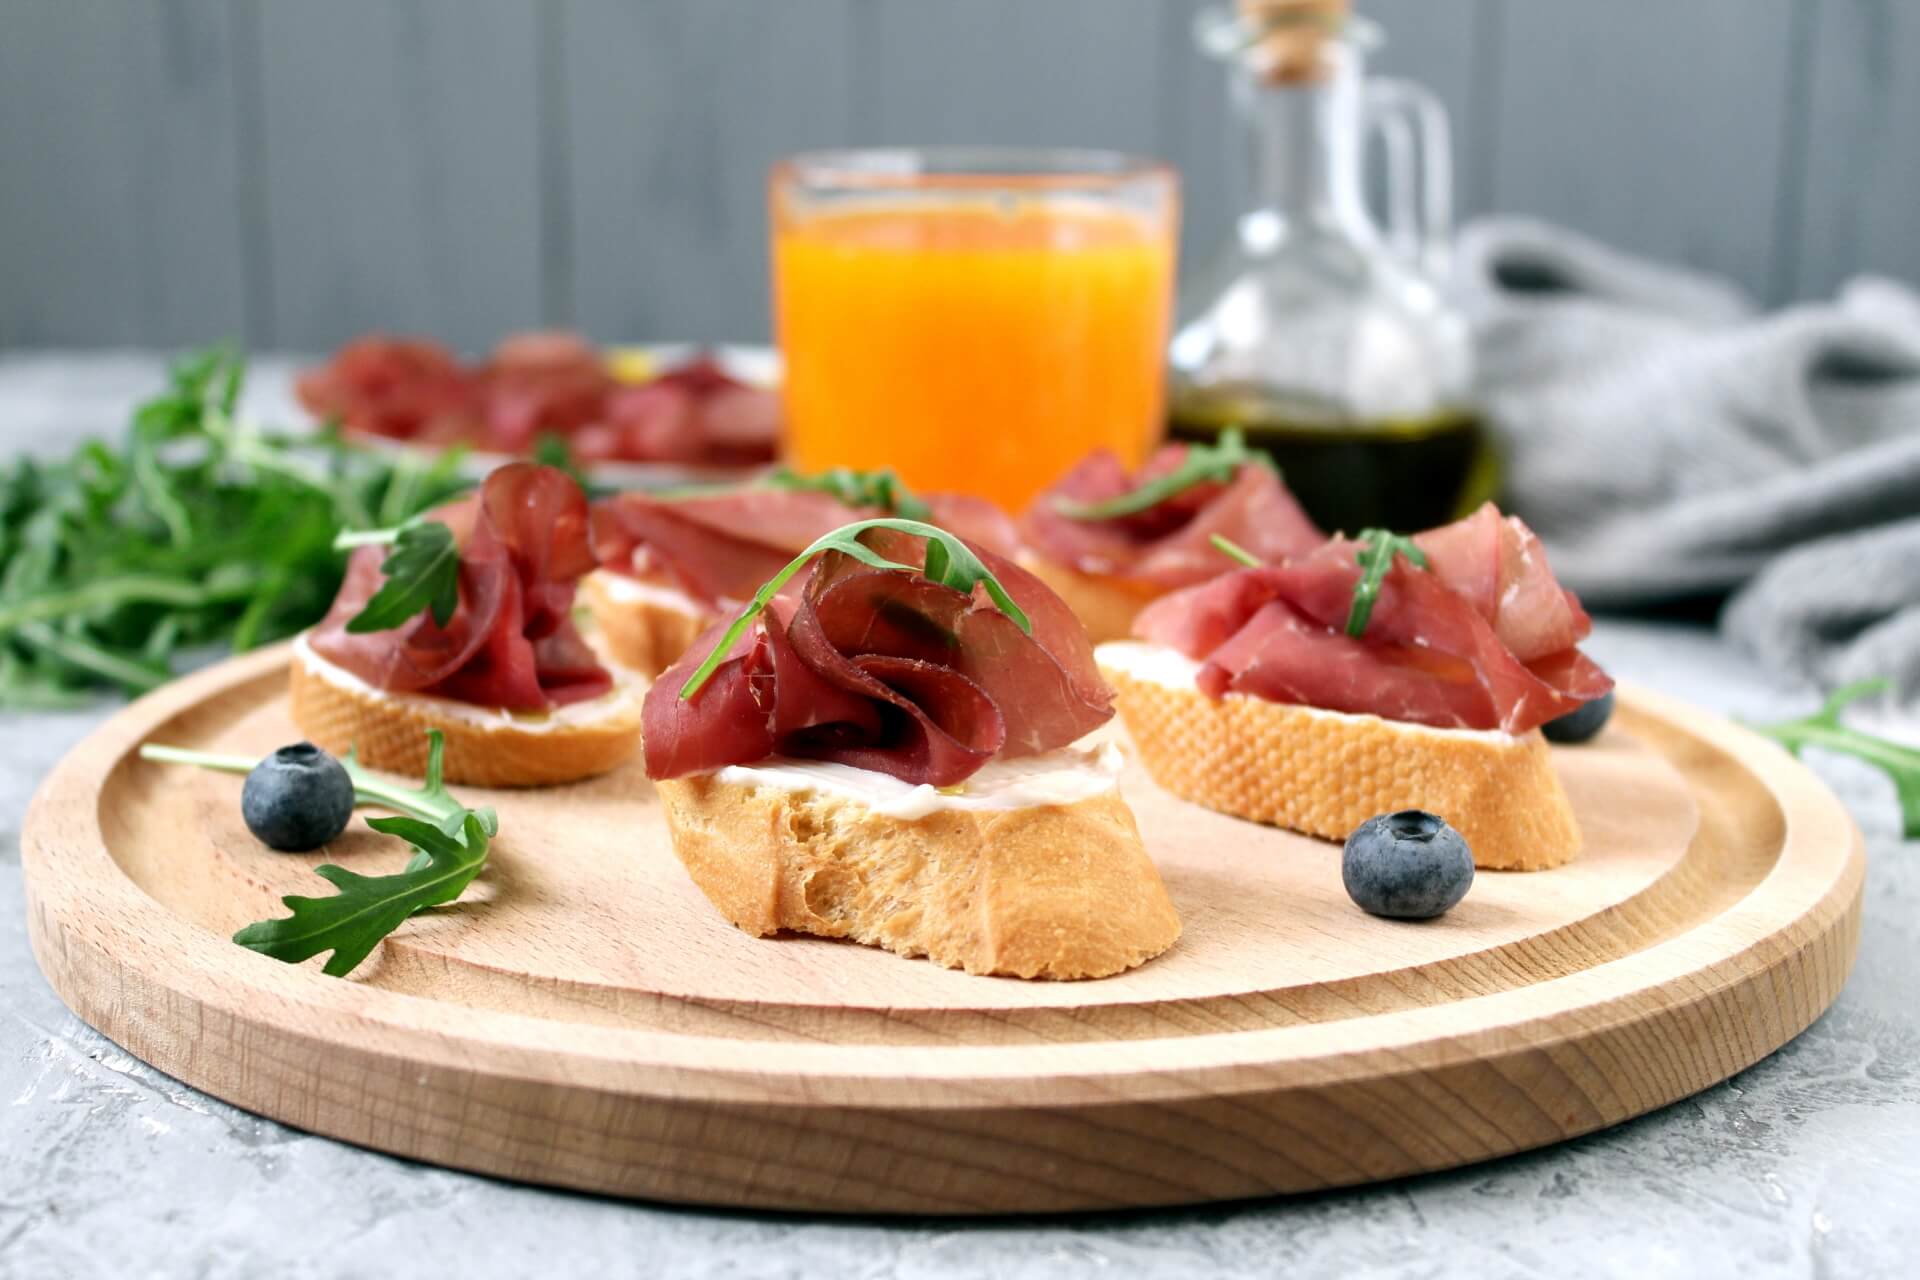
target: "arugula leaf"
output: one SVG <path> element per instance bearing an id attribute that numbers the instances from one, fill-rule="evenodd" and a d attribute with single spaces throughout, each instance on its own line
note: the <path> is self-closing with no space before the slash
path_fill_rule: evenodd
<path id="1" fill-rule="evenodd" d="M 422 513 L 424 508 L 435 504 L 444 495 L 462 486 L 459 469 L 469 453 L 469 447 L 464 442 L 447 448 L 431 461 L 422 464 L 411 450 L 398 453 L 390 481 L 380 501 L 376 519 L 380 525 L 395 527 Z"/>
<path id="2" fill-rule="evenodd" d="M 1832 693 L 1820 711 L 1806 718 L 1752 727 L 1779 742 L 1797 756 L 1808 745 L 1856 757 L 1882 770 L 1893 782 L 1902 812 L 1903 836 L 1908 839 L 1920 838 L 1920 750 L 1848 727 L 1841 722 L 1841 713 L 1849 704 L 1885 690 L 1891 685 L 1887 679 L 1872 679 L 1849 684 Z"/>
<path id="3" fill-rule="evenodd" d="M 923 573 L 931 581 L 969 594 L 983 583 L 990 599 L 1027 634 L 1032 635 L 1032 623 L 1003 586 L 961 539 L 932 525 L 908 519 L 880 518 L 850 523 L 818 538 L 761 587 L 680 690 L 680 699 L 690 699 L 710 678 L 739 637 L 745 633 L 786 583 L 818 555 L 834 549 L 877 568 Z M 861 533 L 879 527 L 926 538 L 925 566 L 918 567 L 890 561 L 858 540 Z"/>
<path id="4" fill-rule="evenodd" d="M 403 624 L 429 609 L 437 625 L 446 627 L 457 607 L 459 598 L 459 553 L 451 528 L 442 522 L 430 521 L 401 527 L 393 534 L 392 549 L 380 565 L 386 580 L 361 611 L 346 624 L 347 632 L 357 634 L 390 629 Z"/>
<path id="5" fill-rule="evenodd" d="M 367 820 L 373 830 L 402 837 L 418 851 L 399 874 L 370 878 L 330 864 L 315 869 L 340 891 L 330 898 L 283 897 L 291 916 L 249 924 L 233 936 L 235 943 L 294 964 L 326 951 L 334 952 L 322 972 L 341 977 L 357 967 L 378 943 L 414 913 L 457 899 L 485 866 L 490 839 L 498 833 L 498 819 L 492 808 L 468 809 L 446 790 L 443 780 L 444 739 L 439 730 L 429 730 L 429 760 L 421 787 L 402 787 L 367 773 L 351 750 L 342 762 L 355 788 L 355 805 L 375 805 L 394 810 L 402 816 Z M 260 761 L 248 757 L 192 751 L 149 743 L 140 747 L 140 758 L 241 774 L 250 772 Z"/>
<path id="6" fill-rule="evenodd" d="M 334 885 L 339 892 L 323 899 L 288 894 L 281 899 L 292 915 L 247 925 L 233 936 L 234 943 L 293 964 L 328 950 L 333 953 L 322 971 L 331 976 L 344 976 L 360 964 L 378 943 L 418 911 L 456 900 L 485 866 L 490 839 L 477 813 L 465 814 L 459 840 L 421 819 L 403 816 L 367 820 L 373 830 L 401 837 L 421 851 L 405 870 L 392 875 L 367 877 L 333 864 L 318 866 L 315 873 Z"/>
<path id="7" fill-rule="evenodd" d="M 551 431 L 541 433 L 535 440 L 531 456 L 535 463 L 556 468 L 566 474 L 585 491 L 589 489 L 588 477 L 575 459 L 570 443 L 565 435 Z"/>
<path id="8" fill-rule="evenodd" d="M 151 690 L 166 682 L 170 675 L 166 668 L 155 663 L 127 657 L 90 641 L 76 627 L 57 628 L 45 622 L 28 622 L 18 626 L 14 633 L 17 638 L 57 662 L 83 672 L 89 672 L 114 680 L 130 689 Z"/>
<path id="9" fill-rule="evenodd" d="M 1210 535 L 1209 541 L 1212 546 L 1244 567 L 1260 567 L 1262 562 L 1250 552 L 1224 536 L 1217 533 Z"/>
<path id="10" fill-rule="evenodd" d="M 1090 504 L 1061 496 L 1054 500 L 1054 509 L 1071 519 L 1083 521 L 1108 520 L 1144 512 L 1202 482 L 1230 483 L 1241 465 L 1251 463 L 1275 469 L 1268 455 L 1247 448 L 1240 428 L 1229 426 L 1220 433 L 1217 444 L 1188 443 L 1183 461 L 1173 472 L 1145 483 L 1121 495 Z"/>
<path id="11" fill-rule="evenodd" d="M 1396 555 L 1402 556 L 1417 568 L 1428 568 L 1428 557 L 1410 538 L 1382 529 L 1363 529 L 1356 539 L 1360 547 L 1356 559 L 1362 571 L 1353 588 L 1353 597 L 1345 627 L 1346 635 L 1358 638 L 1364 633 L 1384 580 Z"/>

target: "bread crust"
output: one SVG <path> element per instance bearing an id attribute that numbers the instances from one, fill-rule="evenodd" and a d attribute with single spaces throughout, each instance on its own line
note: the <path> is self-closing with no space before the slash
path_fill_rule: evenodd
<path id="1" fill-rule="evenodd" d="M 1148 584 L 1134 580 L 1088 574 L 1053 561 L 1031 549 L 1025 549 L 1018 555 L 1018 563 L 1037 577 L 1064 600 L 1082 622 L 1093 644 L 1130 639 L 1134 619 L 1141 610 L 1164 592 Z"/>
<path id="2" fill-rule="evenodd" d="M 313 654 L 296 652 L 290 664 L 291 718 L 310 741 L 338 756 L 354 748 L 361 763 L 375 769 L 424 777 L 428 752 L 427 730 L 438 729 L 445 739 L 444 778 L 449 783 L 488 787 L 529 787 L 573 782 L 609 771 L 631 758 L 641 745 L 641 690 L 630 682 L 596 718 L 542 731 L 505 722 L 484 725 L 443 713 L 436 698 L 391 695 L 351 687 L 318 674 L 309 664 L 325 662 Z"/>
<path id="3" fill-rule="evenodd" d="M 731 923 L 756 937 L 787 930 L 854 940 L 971 973 L 1054 979 L 1096 978 L 1121 972 L 1167 950 L 1180 934 L 1179 918 L 1117 789 L 1076 803 L 1000 811 L 944 809 L 914 820 L 882 816 L 849 797 L 698 776 L 658 782 L 676 853 L 702 891 Z"/>
<path id="4" fill-rule="evenodd" d="M 1504 742 L 1489 735 L 1436 733 L 1370 716 L 1336 716 L 1234 693 L 1216 702 L 1195 689 L 1177 689 L 1101 664 L 1139 757 L 1158 784 L 1184 799 L 1232 815 L 1343 842 L 1360 823 L 1378 814 L 1416 807 L 1443 817 L 1466 837 L 1478 868 L 1534 871 L 1561 865 L 1576 857 L 1582 840 L 1570 805 L 1552 765 L 1549 746 L 1537 730 Z"/>
<path id="5" fill-rule="evenodd" d="M 611 573 L 598 569 L 582 578 L 577 598 L 587 606 L 608 653 L 619 665 L 652 679 L 673 664 L 718 615 L 705 612 L 696 613 L 672 607 L 662 602 L 615 597 L 610 586 Z"/>

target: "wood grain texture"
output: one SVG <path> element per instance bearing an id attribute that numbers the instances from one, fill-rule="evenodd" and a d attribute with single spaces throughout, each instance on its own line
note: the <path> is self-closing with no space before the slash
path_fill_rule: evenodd
<path id="1" fill-rule="evenodd" d="M 1920 281 L 1920 220 L 1920 147 L 1913 139 L 1913 125 L 1920 120 L 1920 64 L 1911 51 L 1920 46 L 1920 8 L 1887 0 L 1831 0 L 1814 5 L 1805 135 L 1794 292 L 1803 296 L 1827 296 L 1855 272 L 1874 271 Z"/>
<path id="2" fill-rule="evenodd" d="M 1704 0 L 1682 5 L 1643 0 L 1602 5 L 1555 2 L 1506 4 L 1500 29 L 1497 146 L 1492 200 L 1497 208 L 1560 221 L 1635 252 L 1723 274 L 1764 293 L 1777 252 L 1775 208 L 1791 133 L 1792 0 Z"/>
<path id="3" fill-rule="evenodd" d="M 467 351 L 484 350 L 505 333 L 535 324 L 542 313 L 539 160 L 539 51 L 533 7 L 510 0 L 396 0 L 380 4 L 264 4 L 260 6 L 264 132 L 272 307 L 268 328 L 276 345 L 295 350 L 326 350 L 361 332 L 378 329 L 428 333 Z"/>
<path id="4" fill-rule="evenodd" d="M 472 900 L 412 921 L 347 982 L 236 949 L 224 934 L 310 882 L 314 858 L 265 853 L 237 819 L 238 779 L 152 767 L 133 755 L 143 739 L 260 751 L 286 740 L 284 648 L 227 663 L 136 702 L 73 752 L 36 796 L 23 841 L 32 942 L 43 971 L 70 1006 L 129 1050 L 197 1087 L 300 1127 L 418 1159 L 614 1194 L 714 1204 L 890 1212 L 1015 1212 L 1205 1201 L 1342 1185 L 1457 1165 L 1568 1138 L 1663 1105 L 1741 1070 L 1798 1033 L 1833 999 L 1855 955 L 1863 864 L 1859 835 L 1835 798 L 1785 753 L 1745 731 L 1666 699 L 1628 691 L 1615 727 L 1595 745 L 1556 757 L 1589 843 L 1583 858 L 1551 873 L 1482 876 L 1464 904 L 1430 925 L 1391 924 L 1359 914 L 1338 889 L 1337 848 L 1185 806 L 1129 773 L 1124 788 L 1186 926 L 1175 949 L 1138 970 L 1091 984 L 979 979 L 824 939 L 753 940 L 722 923 L 672 860 L 651 788 L 632 771 L 549 793 L 497 794 L 503 832 Z M 327 856 L 367 870 L 399 857 L 365 831 L 338 840 Z"/>
<path id="5" fill-rule="evenodd" d="M 763 340 L 770 328 L 766 179 L 773 161 L 791 151 L 844 144 L 851 125 L 852 77 L 847 0 L 803 0 L 775 5 L 729 0 L 693 5 L 670 0 L 569 0 L 562 9 L 565 123 L 570 175 L 570 291 L 576 322 L 590 333 L 612 340 Z"/>

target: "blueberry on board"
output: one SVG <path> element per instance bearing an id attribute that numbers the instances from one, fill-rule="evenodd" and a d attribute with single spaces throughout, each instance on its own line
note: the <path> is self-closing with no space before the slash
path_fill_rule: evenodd
<path id="1" fill-rule="evenodd" d="M 355 800 L 353 783 L 342 763 L 312 744 L 303 742 L 278 749 L 259 763 L 246 777 L 241 800 L 243 818 L 251 833 L 275 850 L 298 852 L 311 850 L 339 836 L 350 820 Z"/>
<path id="2" fill-rule="evenodd" d="M 1584 704 L 1576 710 L 1542 725 L 1542 733 L 1550 741 L 1563 744 L 1574 744 L 1586 742 L 1596 736 L 1609 720 L 1614 706 L 1614 693 L 1610 689 L 1604 696 Z"/>
<path id="3" fill-rule="evenodd" d="M 1441 818 L 1417 809 L 1372 817 L 1360 825 L 1346 841 L 1342 862 L 1343 883 L 1350 897 L 1361 909 L 1378 916 L 1403 919 L 1428 919 L 1442 914 L 1463 899 L 1474 878 L 1473 860 L 1465 838 Z"/>

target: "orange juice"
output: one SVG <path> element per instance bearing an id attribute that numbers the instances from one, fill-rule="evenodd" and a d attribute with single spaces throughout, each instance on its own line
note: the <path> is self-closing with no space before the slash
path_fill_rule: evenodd
<path id="1" fill-rule="evenodd" d="M 1093 448 L 1108 447 L 1133 466 L 1149 451 L 1162 429 L 1165 349 L 1174 261 L 1171 193 L 1160 216 L 1069 193 L 1004 196 L 959 194 L 918 203 L 899 199 L 810 214 L 782 207 L 777 188 L 773 252 L 776 330 L 784 361 L 788 461 L 803 470 L 892 467 L 914 489 L 971 491 L 1017 513 L 1042 488 Z"/>

